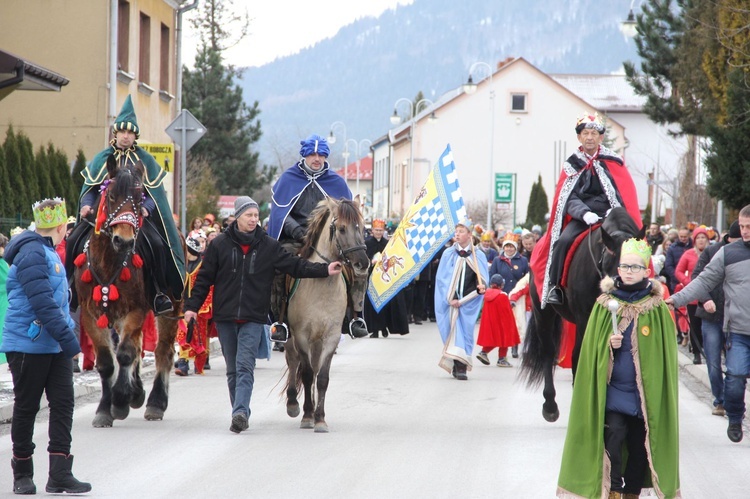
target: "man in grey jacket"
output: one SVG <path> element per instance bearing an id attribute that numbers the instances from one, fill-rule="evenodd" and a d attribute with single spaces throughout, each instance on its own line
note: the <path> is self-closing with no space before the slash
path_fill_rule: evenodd
<path id="1" fill-rule="evenodd" d="M 746 278 L 750 273 L 750 205 L 746 205 L 739 213 L 739 225 L 742 240 L 723 246 L 696 279 L 680 292 L 665 300 L 668 305 L 679 308 L 694 300 L 707 301 L 710 297 L 710 290 L 723 283 L 725 296 L 724 319 L 724 330 L 727 336 L 726 351 L 726 378 L 724 390 L 724 406 L 729 422 L 727 434 L 731 442 L 740 442 L 743 437 L 742 421 L 745 413 L 745 395 L 746 379 L 750 372 L 750 301 L 746 300 L 750 293 L 750 281 Z"/>

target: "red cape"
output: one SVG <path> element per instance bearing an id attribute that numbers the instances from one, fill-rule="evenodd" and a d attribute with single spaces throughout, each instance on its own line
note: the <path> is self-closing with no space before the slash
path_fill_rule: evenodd
<path id="1" fill-rule="evenodd" d="M 637 198 L 637 193 L 634 183 L 626 166 L 620 164 L 615 161 L 606 159 L 598 159 L 606 165 L 614 182 L 614 186 L 619 193 L 625 207 L 639 229 L 643 226 Z M 551 227 L 555 224 L 552 217 L 548 224 L 548 229 L 538 241 L 532 253 L 530 265 L 533 275 L 537 293 L 541 293 L 550 248 Z M 568 175 L 562 170 L 558 180 L 553 201 L 551 212 L 553 218 L 557 212 L 557 205 L 560 199 L 560 190 Z M 562 226 L 562 229 L 566 225 L 570 218 L 567 214 Z"/>
<path id="2" fill-rule="evenodd" d="M 478 335 L 477 344 L 483 347 L 512 347 L 520 343 L 520 339 L 514 316 L 510 305 L 510 301 L 507 295 L 499 289 L 486 289 L 484 306 L 481 316 L 480 327 Z"/>

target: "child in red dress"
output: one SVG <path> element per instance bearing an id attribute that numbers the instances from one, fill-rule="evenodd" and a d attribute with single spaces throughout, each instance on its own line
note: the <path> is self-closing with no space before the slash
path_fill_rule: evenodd
<path id="1" fill-rule="evenodd" d="M 478 360 L 486 365 L 490 364 L 488 353 L 498 347 L 498 357 L 497 367 L 513 367 L 506 358 L 508 348 L 520 344 L 520 338 L 508 295 L 502 291 L 504 283 L 503 277 L 499 274 L 494 274 L 490 281 L 490 288 L 486 290 L 484 307 L 482 313 L 477 344 L 483 348 L 477 356 Z"/>

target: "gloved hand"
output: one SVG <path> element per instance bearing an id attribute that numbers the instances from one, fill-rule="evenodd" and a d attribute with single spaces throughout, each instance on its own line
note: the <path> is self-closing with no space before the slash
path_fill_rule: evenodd
<path id="1" fill-rule="evenodd" d="M 292 237 L 296 240 L 301 241 L 305 234 L 305 231 L 303 227 L 299 226 L 297 226 L 293 231 Z"/>
<path id="2" fill-rule="evenodd" d="M 592 225 L 598 222 L 600 218 L 599 216 L 592 212 L 588 212 L 583 215 L 583 221 L 589 225 Z"/>

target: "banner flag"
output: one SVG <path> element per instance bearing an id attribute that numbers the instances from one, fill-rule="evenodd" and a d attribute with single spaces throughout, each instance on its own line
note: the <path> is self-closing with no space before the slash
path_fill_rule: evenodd
<path id="1" fill-rule="evenodd" d="M 387 302 L 414 279 L 453 235 L 456 224 L 466 218 L 466 211 L 456 175 L 451 149 L 449 144 L 431 171 L 413 203 L 406 213 L 373 267 L 368 286 L 368 295 L 375 310 L 379 312 Z"/>

